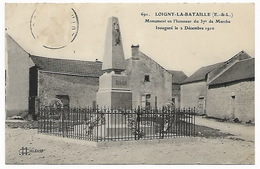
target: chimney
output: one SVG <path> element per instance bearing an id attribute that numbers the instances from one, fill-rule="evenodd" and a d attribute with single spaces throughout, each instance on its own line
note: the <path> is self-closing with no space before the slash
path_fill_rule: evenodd
<path id="1" fill-rule="evenodd" d="M 131 45 L 132 53 L 132 60 L 139 60 L 139 44 L 137 45 Z"/>
<path id="2" fill-rule="evenodd" d="M 103 63 L 97 59 L 94 61 L 97 63 Z"/>

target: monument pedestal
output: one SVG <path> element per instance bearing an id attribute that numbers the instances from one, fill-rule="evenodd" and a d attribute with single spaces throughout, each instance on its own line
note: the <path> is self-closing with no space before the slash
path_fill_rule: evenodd
<path id="1" fill-rule="evenodd" d="M 116 90 L 108 89 L 109 90 L 98 91 L 97 96 L 97 101 L 98 107 L 102 108 L 106 107 L 107 108 L 112 108 L 116 109 L 118 108 L 127 109 L 131 109 L 132 103 L 132 92 L 130 91 Z"/>
<path id="2" fill-rule="evenodd" d="M 126 75 L 119 74 L 115 74 L 113 71 L 109 73 L 105 73 L 100 77 L 99 82 L 99 89 L 97 93 L 97 103 L 99 108 L 104 108 L 108 109 L 109 113 L 105 115 L 106 123 L 105 128 L 106 126 L 106 137 L 110 137 L 110 138 L 123 136 L 122 132 L 127 130 L 128 134 L 132 133 L 130 132 L 127 126 L 128 124 L 128 117 L 127 112 L 123 112 L 126 110 L 131 109 L 132 105 L 132 93 L 130 89 L 129 90 L 128 79 Z"/>
<path id="3" fill-rule="evenodd" d="M 129 88 L 128 79 L 126 75 L 116 74 L 113 72 L 109 73 L 106 73 L 99 77 L 99 89 L 97 93 L 97 102 L 98 106 L 104 108 L 104 107 L 109 108 L 116 108 L 131 109 L 132 105 L 132 93 L 130 89 Z"/>

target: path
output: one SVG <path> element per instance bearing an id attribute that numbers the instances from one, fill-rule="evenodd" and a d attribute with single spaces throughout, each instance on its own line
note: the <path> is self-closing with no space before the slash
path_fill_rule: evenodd
<path id="1" fill-rule="evenodd" d="M 248 141 L 254 141 L 255 135 L 255 127 L 250 125 L 235 123 L 225 122 L 221 122 L 217 121 L 214 119 L 210 119 L 200 116 L 196 116 L 196 124 L 199 125 L 208 127 L 216 129 L 218 129 L 222 132 L 228 133 L 232 134 L 237 137 Z"/>

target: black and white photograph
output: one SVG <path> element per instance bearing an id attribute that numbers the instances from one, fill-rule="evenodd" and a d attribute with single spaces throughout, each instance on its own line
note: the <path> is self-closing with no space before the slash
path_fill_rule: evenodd
<path id="1" fill-rule="evenodd" d="M 158 3 L 49 3 L 37 3 L 4 3 L 4 48 L 3 55 L 5 75 L 5 86 L 2 99 L 6 102 L 3 109 L 5 128 L 3 129 L 5 136 L 5 153 L 4 160 L 6 165 L 175 165 L 255 165 L 255 14 L 255 3 Z"/>

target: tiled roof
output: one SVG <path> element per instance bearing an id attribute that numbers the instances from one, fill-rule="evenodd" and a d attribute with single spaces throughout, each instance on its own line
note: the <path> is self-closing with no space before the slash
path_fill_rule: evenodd
<path id="1" fill-rule="evenodd" d="M 220 62 L 222 63 L 219 63 L 203 67 L 202 67 L 186 79 L 185 79 L 183 83 L 188 83 L 198 81 L 206 80 L 206 75 L 213 70 L 220 66 L 224 64 L 224 62 Z"/>
<path id="2" fill-rule="evenodd" d="M 189 83 L 199 81 L 205 80 L 206 82 L 206 75 L 219 67 L 225 68 L 221 66 L 225 66 L 224 65 L 238 60 L 242 60 L 251 58 L 246 52 L 242 51 L 241 51 L 235 55 L 225 62 L 222 62 L 207 66 L 203 67 L 202 67 L 194 73 L 183 82 L 185 85 L 185 83 Z"/>
<path id="3" fill-rule="evenodd" d="M 248 59 L 240 61 L 236 63 L 226 71 L 219 76 L 211 82 L 210 83 L 209 85 L 213 85 L 220 84 L 237 81 L 246 79 L 250 79 L 255 77 L 255 59 L 253 58 L 249 59 Z"/>
<path id="4" fill-rule="evenodd" d="M 98 77 L 102 75 L 102 63 L 100 62 L 84 61 L 76 60 L 60 59 L 43 57 L 31 55 L 30 56 L 35 65 L 41 70 L 60 73 L 66 73 L 78 75 L 87 76 L 91 76 Z"/>
<path id="5" fill-rule="evenodd" d="M 168 72 L 169 72 L 173 75 L 172 79 L 172 83 L 174 83 L 179 84 L 183 82 L 187 77 L 184 73 L 183 71 L 168 70 Z"/>

